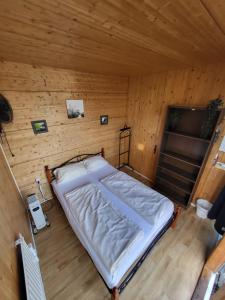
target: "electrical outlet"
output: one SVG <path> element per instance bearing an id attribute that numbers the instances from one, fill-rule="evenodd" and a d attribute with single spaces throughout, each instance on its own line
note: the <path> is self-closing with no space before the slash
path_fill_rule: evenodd
<path id="1" fill-rule="evenodd" d="M 41 181 L 40 177 L 36 177 L 35 180 L 36 183 L 39 184 L 41 183 Z"/>

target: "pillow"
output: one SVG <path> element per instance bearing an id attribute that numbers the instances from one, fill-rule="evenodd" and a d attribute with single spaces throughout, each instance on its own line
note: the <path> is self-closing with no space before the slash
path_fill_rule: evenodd
<path id="1" fill-rule="evenodd" d="M 56 178 L 58 184 L 59 183 L 65 183 L 72 180 L 76 179 L 83 176 L 87 174 L 87 171 L 84 166 L 83 162 L 79 162 L 81 163 L 75 163 L 64 166 L 60 168 L 58 168 L 53 172 Z"/>
<path id="2" fill-rule="evenodd" d="M 98 155 L 99 156 L 94 156 L 89 158 L 85 160 L 84 161 L 84 165 L 88 171 L 92 172 L 96 171 L 105 166 L 109 164 L 108 163 L 103 157 Z"/>

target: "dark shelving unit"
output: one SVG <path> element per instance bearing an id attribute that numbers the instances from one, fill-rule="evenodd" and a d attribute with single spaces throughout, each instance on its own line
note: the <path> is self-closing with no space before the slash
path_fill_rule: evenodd
<path id="1" fill-rule="evenodd" d="M 192 108 L 171 106 L 168 110 L 165 127 L 162 140 L 155 182 L 155 187 L 158 191 L 183 207 L 187 207 L 191 200 L 195 191 L 209 153 L 216 135 L 215 133 L 218 122 L 220 118 L 221 111 L 218 111 L 211 130 L 207 135 L 203 134 L 204 125 L 208 118 L 208 109 L 206 108 L 190 107 Z"/>

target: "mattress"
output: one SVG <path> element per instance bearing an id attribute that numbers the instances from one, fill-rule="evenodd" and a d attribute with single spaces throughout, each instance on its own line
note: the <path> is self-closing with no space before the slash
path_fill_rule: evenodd
<path id="1" fill-rule="evenodd" d="M 166 210 L 161 215 L 155 224 L 149 222 L 139 214 L 136 210 L 131 207 L 122 199 L 117 195 L 108 189 L 105 185 L 101 183 L 101 180 L 106 177 L 117 173 L 118 171 L 110 165 L 107 165 L 95 172 L 90 173 L 78 179 L 72 180 L 65 184 L 63 183 L 59 184 L 54 180 L 52 184 L 53 189 L 62 207 L 73 230 L 92 259 L 97 269 L 110 289 L 117 286 L 127 271 L 137 259 L 137 258 L 141 256 L 159 232 L 166 224 L 173 214 L 173 204 Z M 79 223 L 74 216 L 70 206 L 65 196 L 67 193 L 72 191 L 76 188 L 89 183 L 94 183 L 111 204 L 125 215 L 130 220 L 140 228 L 143 233 L 142 241 L 130 247 L 126 253 L 119 262 L 113 272 L 109 271 L 98 252 L 85 235 Z"/>

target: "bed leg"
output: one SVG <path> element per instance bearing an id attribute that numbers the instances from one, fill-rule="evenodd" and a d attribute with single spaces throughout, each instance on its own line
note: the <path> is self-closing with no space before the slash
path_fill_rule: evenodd
<path id="1" fill-rule="evenodd" d="M 182 208 L 179 206 L 176 207 L 174 222 L 173 220 L 173 223 L 171 224 L 171 228 L 174 229 L 176 228 L 178 218 L 181 213 Z"/>
<path id="2" fill-rule="evenodd" d="M 116 287 L 112 289 L 112 291 L 111 300 L 119 300 L 119 291 Z"/>
<path id="3" fill-rule="evenodd" d="M 45 173 L 49 184 L 51 184 L 52 178 L 51 170 L 50 170 L 48 166 L 43 167 L 45 168 Z"/>
<path id="4" fill-rule="evenodd" d="M 104 148 L 101 148 L 101 154 L 104 159 L 105 157 L 105 153 Z"/>

